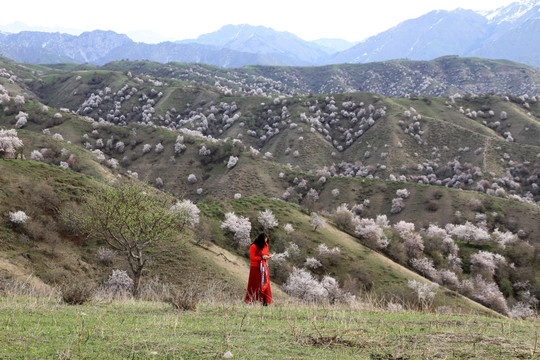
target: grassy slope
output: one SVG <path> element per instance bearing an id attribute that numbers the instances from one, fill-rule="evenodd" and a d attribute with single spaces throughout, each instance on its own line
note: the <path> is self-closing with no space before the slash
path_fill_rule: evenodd
<path id="1" fill-rule="evenodd" d="M 455 359 L 471 358 L 480 359 L 533 359 L 539 356 L 537 323 L 471 316 L 441 315 L 406 312 L 385 312 L 334 307 L 315 307 L 291 305 L 278 305 L 267 308 L 242 305 L 235 303 L 201 304 L 197 311 L 180 313 L 165 304 L 137 302 L 102 304 L 87 304 L 80 306 L 60 305 L 42 300 L 26 299 L 0 298 L 0 356 L 5 359 L 28 358 L 98 358 L 106 354 L 109 359 L 142 358 L 182 358 L 197 359 L 220 358 L 229 350 L 237 360 L 264 357 L 275 359 L 308 358 L 333 359 L 428 359 L 436 358 Z"/>
<path id="2" fill-rule="evenodd" d="M 68 202 L 80 201 L 84 194 L 96 188 L 97 183 L 89 177 L 38 162 L 15 160 L 2 160 L 0 164 L 2 176 L 2 198 L 0 212 L 4 221 L 0 229 L 3 264 L 11 263 L 10 267 L 2 266 L 3 270 L 13 273 L 11 266 L 17 266 L 20 277 L 33 272 L 44 282 L 51 285 L 79 278 L 94 283 L 100 282 L 112 269 L 126 267 L 121 256 L 111 268 L 100 266 L 95 257 L 96 249 L 104 244 L 86 242 L 70 235 L 58 223 L 54 209 L 66 206 Z M 217 205 L 217 211 L 211 211 L 212 205 L 201 205 L 208 216 L 194 234 L 190 232 L 183 235 L 183 240 L 177 246 L 174 242 L 161 245 L 153 252 L 154 263 L 149 269 L 149 274 L 160 277 L 162 281 L 179 284 L 186 281 L 185 273 L 197 273 L 205 283 L 217 278 L 223 281 L 229 293 L 241 298 L 248 271 L 248 266 L 244 249 L 239 253 L 231 239 L 223 236 L 218 224 L 224 212 L 232 210 L 249 217 L 255 222 L 258 212 L 268 208 L 272 209 L 281 223 L 290 222 L 297 229 L 292 239 L 279 230 L 273 235 L 276 240 L 274 251 L 282 251 L 290 240 L 299 244 L 307 256 L 315 253 L 317 245 L 322 243 L 343 248 L 344 254 L 341 260 L 329 269 L 331 275 L 337 277 L 342 283 L 354 280 L 354 276 L 372 279 L 374 292 L 382 296 L 404 288 L 407 280 L 418 276 L 364 247 L 350 237 L 332 228 L 313 232 L 307 216 L 301 213 L 297 207 L 280 201 L 261 198 L 247 198 L 234 201 L 229 205 Z M 459 311 L 486 312 L 485 308 L 469 303 L 461 297 L 447 291 L 440 291 L 440 299 L 435 305 L 449 305 Z M 12 226 L 7 220 L 9 211 L 23 210 L 32 218 L 24 229 Z M 192 240 L 216 243 L 226 249 L 222 250 L 214 245 L 204 246 L 194 246 Z M 359 292 L 358 284 L 352 282 L 351 291 Z M 352 280 L 346 274 L 354 274 Z M 279 287 L 275 287 L 279 297 Z"/>
<path id="3" fill-rule="evenodd" d="M 99 185 L 92 178 L 55 166 L 32 161 L 10 160 L 0 160 L 0 181 L 2 185 L 0 193 L 0 213 L 2 220 L 0 224 L 0 271 L 3 276 L 13 276 L 21 280 L 32 278 L 31 273 L 36 276 L 35 282 L 51 285 L 59 284 L 76 279 L 94 284 L 98 284 L 108 276 L 113 268 L 128 268 L 120 255 L 111 267 L 100 265 L 95 256 L 97 248 L 105 244 L 87 242 L 70 234 L 59 224 L 56 211 L 82 199 L 86 193 L 96 191 Z M 174 284 L 180 284 L 188 280 L 186 274 L 193 272 L 199 276 L 202 282 L 206 283 L 216 278 L 222 280 L 227 292 L 240 293 L 245 286 L 244 278 L 230 275 L 230 266 L 208 255 L 209 251 L 194 245 L 192 241 L 194 235 L 188 231 L 183 237 L 183 241 L 164 244 L 156 248 L 152 254 L 156 262 L 148 268 L 153 276 L 159 276 L 162 281 Z M 23 228 L 15 227 L 9 223 L 8 211 L 23 210 L 32 218 Z M 233 263 L 247 265 L 229 254 Z"/>

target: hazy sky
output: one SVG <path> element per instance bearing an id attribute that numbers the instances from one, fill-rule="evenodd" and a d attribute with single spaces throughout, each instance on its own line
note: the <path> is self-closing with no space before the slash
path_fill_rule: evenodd
<path id="1" fill-rule="evenodd" d="M 352 41 L 358 41 L 392 27 L 405 20 L 417 17 L 435 9 L 452 10 L 458 7 L 475 10 L 491 10 L 514 1 L 511 0 L 363 0 L 306 1 L 302 0 L 274 0 L 262 2 L 251 0 L 226 0 L 210 1 L 206 0 L 170 1 L 157 0 L 151 1 L 97 0 L 81 2 L 72 0 L 28 0 L 23 2 L 15 1 L 2 1 L 0 24 L 5 25 L 18 21 L 24 22 L 28 25 L 69 28 L 88 30 L 100 29 L 126 33 L 138 30 L 150 30 L 175 40 L 194 38 L 201 34 L 212 32 L 227 24 L 239 24 L 262 25 L 280 31 L 288 31 L 306 40 L 314 40 L 320 38 L 340 38 Z"/>

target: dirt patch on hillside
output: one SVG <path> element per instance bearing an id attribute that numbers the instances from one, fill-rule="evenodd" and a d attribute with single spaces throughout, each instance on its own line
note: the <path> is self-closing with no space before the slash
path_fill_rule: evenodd
<path id="1" fill-rule="evenodd" d="M 41 293 L 47 293 L 52 291 L 52 288 L 48 285 L 21 266 L 13 263 L 6 259 L 0 256 L 0 278 L 10 278 L 10 279 L 29 284 L 32 288 Z"/>

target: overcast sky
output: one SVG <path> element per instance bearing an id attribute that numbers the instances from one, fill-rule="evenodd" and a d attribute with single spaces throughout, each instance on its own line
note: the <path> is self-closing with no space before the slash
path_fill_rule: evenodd
<path id="1" fill-rule="evenodd" d="M 183 0 L 169 1 L 157 0 L 151 1 L 97 0 L 82 2 L 71 0 L 28 0 L 23 2 L 17 1 L 2 1 L 0 24 L 5 25 L 18 21 L 33 26 L 41 26 L 71 28 L 83 30 L 112 30 L 119 33 L 127 33 L 139 30 L 152 31 L 174 40 L 194 38 L 202 34 L 212 32 L 227 24 L 239 24 L 262 25 L 280 31 L 288 31 L 306 40 L 313 40 L 321 38 L 340 38 L 351 41 L 358 41 L 386 30 L 405 20 L 418 17 L 432 10 L 452 10 L 458 7 L 475 10 L 492 10 L 512 2 L 512 0 L 380 0 L 367 1 L 353 0 L 316 1 L 290 0 L 255 1 L 251 0 Z"/>

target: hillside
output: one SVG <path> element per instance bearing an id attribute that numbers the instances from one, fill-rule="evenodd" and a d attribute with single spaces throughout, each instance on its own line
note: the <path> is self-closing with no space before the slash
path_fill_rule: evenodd
<path id="1" fill-rule="evenodd" d="M 539 145 L 537 140 L 540 130 L 538 99 L 534 96 L 480 96 L 468 95 L 443 98 L 423 97 L 393 98 L 361 93 L 268 98 L 264 93 L 250 95 L 231 91 L 222 87 L 162 78 L 140 77 L 131 72 L 121 73 L 109 70 L 96 70 L 54 74 L 48 73 L 38 80 L 28 82 L 34 92 L 44 103 L 57 107 L 64 106 L 95 121 L 102 119 L 121 125 L 135 124 L 158 125 L 187 134 L 197 134 L 207 137 L 206 147 L 210 149 L 210 156 L 200 156 L 198 147 L 186 146 L 186 158 L 197 158 L 203 166 L 209 162 L 223 162 L 221 174 L 226 176 L 225 163 L 231 155 L 236 156 L 244 150 L 240 143 L 218 146 L 214 139 L 239 139 L 247 150 L 251 147 L 261 150 L 261 155 L 269 152 L 278 163 L 298 166 L 305 171 L 311 170 L 367 178 L 399 178 L 406 181 L 487 192 L 495 181 L 507 193 L 538 201 L 536 182 Z M 100 137 L 105 154 L 113 154 L 111 146 L 117 141 L 136 143 L 123 151 L 121 158 L 138 173 L 146 163 L 135 146 L 143 141 L 126 131 L 116 135 L 106 126 L 100 126 L 92 136 L 82 131 L 68 138 L 73 142 L 93 148 Z M 145 132 L 159 134 L 149 145 L 155 146 L 160 142 L 164 152 L 145 154 L 146 159 L 169 158 L 185 151 L 175 148 L 176 135 L 149 127 Z M 160 177 L 165 181 L 169 177 L 165 168 L 157 168 L 148 175 L 148 181 Z M 112 144 L 104 144 L 112 135 Z M 187 168 L 182 177 L 187 180 Z M 166 188 L 172 182 L 164 181 Z"/>
<path id="2" fill-rule="evenodd" d="M 370 92 L 388 96 L 401 97 L 411 94 L 435 96 L 446 96 L 458 93 L 487 94 L 487 93 L 520 95 L 527 94 L 537 94 L 540 71 L 536 68 L 504 60 L 491 60 L 476 58 L 462 58 L 455 56 L 446 56 L 429 61 L 396 60 L 363 64 L 347 64 L 313 67 L 289 67 L 255 66 L 232 69 L 222 69 L 200 64 L 182 64 L 176 63 L 162 64 L 142 62 L 115 62 L 107 64 L 103 68 L 118 71 L 131 71 L 139 74 L 188 81 L 203 82 L 213 86 L 217 83 L 222 87 L 242 94 L 280 94 L 289 95 Z"/>
<path id="3" fill-rule="evenodd" d="M 343 291 L 361 298 L 367 289 L 385 303 L 413 304 L 415 295 L 407 286 L 409 279 L 425 283 L 420 274 L 442 285 L 429 308 L 448 306 L 457 312 L 491 312 L 461 295 L 508 315 L 516 304 L 525 304 L 527 294 L 539 297 L 538 266 L 540 195 L 538 190 L 540 110 L 536 95 L 423 97 L 394 98 L 368 93 L 268 97 L 264 93 L 242 94 L 220 86 L 142 75 L 134 71 L 93 68 L 28 66 L 5 61 L 2 74 L 0 126 L 16 130 L 25 146 L 21 154 L 28 160 L 2 160 L 2 232 L 6 269 L 18 268 L 21 275 L 34 271 L 46 284 L 56 284 L 83 275 L 97 285 L 113 268 L 100 265 L 94 254 L 102 244 L 86 242 L 61 224 L 56 209 L 81 201 L 85 194 L 97 190 L 95 184 L 120 176 L 140 179 L 178 198 L 188 198 L 196 202 L 203 216 L 199 226 L 181 235 L 180 247 L 157 248 L 150 273 L 169 283 L 182 283 L 184 269 L 196 269 L 206 280 L 230 278 L 226 286 L 231 294 L 241 295 L 247 269 L 246 249 L 241 247 L 232 234 L 220 227 L 228 212 L 250 219 L 252 236 L 263 228 L 258 222 L 259 212 L 271 210 L 280 226 L 270 231 L 275 254 L 282 254 L 283 262 L 271 266 L 276 290 L 298 269 L 305 268 L 317 280 L 329 276 L 338 281 Z M 25 210 L 31 219 L 29 226 L 17 227 L 7 219 L 13 210 Z M 324 216 L 329 226 L 315 231 L 309 215 L 314 211 Z M 221 251 L 228 260 L 215 266 L 215 254 Z M 287 222 L 295 229 L 291 234 L 284 229 Z M 126 267 L 120 259 L 114 266 Z M 151 63 L 138 63 L 151 69 Z M 39 191 L 25 191 L 25 186 Z"/>

